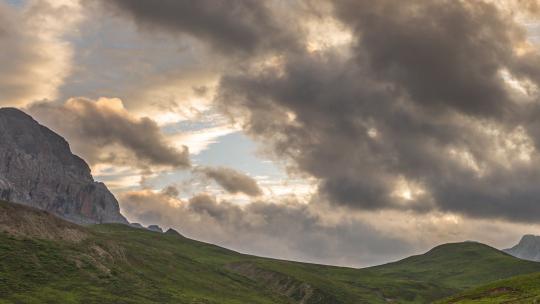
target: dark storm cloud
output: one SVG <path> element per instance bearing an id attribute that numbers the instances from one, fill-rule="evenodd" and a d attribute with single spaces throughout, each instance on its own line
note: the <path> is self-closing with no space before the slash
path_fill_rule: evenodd
<path id="1" fill-rule="evenodd" d="M 395 157 L 389 153 L 390 144 L 370 138 L 369 130 L 376 127 L 380 133 L 384 127 L 392 131 L 398 130 L 409 131 L 418 138 L 408 138 L 411 142 L 404 141 L 405 148 L 415 150 L 408 153 L 412 161 L 416 160 L 416 144 L 411 140 L 418 140 L 418 145 L 423 144 L 416 132 L 431 132 L 436 136 L 453 136 L 427 122 L 417 122 L 414 114 L 400 108 L 389 94 L 375 82 L 370 81 L 364 73 L 348 60 L 330 54 L 306 54 L 289 57 L 283 72 L 229 76 L 223 78 L 220 101 L 230 114 L 237 117 L 236 109 L 247 109 L 249 114 L 246 129 L 262 140 L 271 140 L 278 155 L 292 157 L 300 170 L 310 173 L 321 180 L 320 188 L 338 202 L 373 209 L 391 206 L 394 200 L 390 197 L 392 172 L 387 172 L 392 167 L 397 165 Z M 392 115 L 395 126 L 386 125 L 380 121 L 381 115 Z M 416 161 L 433 159 L 437 156 L 427 154 Z M 291 110 L 297 117 L 291 122 L 287 114 Z"/>
<path id="2" fill-rule="evenodd" d="M 293 201 L 283 201 L 278 204 L 256 201 L 242 208 L 235 204 L 225 201 L 217 201 L 215 197 L 205 194 L 198 194 L 186 201 L 181 201 L 162 192 L 138 191 L 121 194 L 120 201 L 124 212 L 131 219 L 147 224 L 158 223 L 165 227 L 169 226 L 179 230 L 184 235 L 234 249 L 246 253 L 290 259 L 299 259 L 305 261 L 343 265 L 371 265 L 406 255 L 412 251 L 412 246 L 405 241 L 386 236 L 360 220 L 342 219 L 338 224 L 330 224 L 320 215 L 314 213 L 310 206 Z"/>
<path id="3" fill-rule="evenodd" d="M 267 2 L 263 1 L 237 0 L 200 0 L 196 1 L 180 0 L 164 0 L 160 1 L 144 0 L 115 0 L 102 2 L 106 5 L 112 7 L 121 13 L 132 17 L 139 26 L 144 29 L 164 31 L 175 33 L 185 33 L 205 41 L 218 50 L 229 53 L 234 52 L 250 53 L 262 49 L 280 45 L 293 43 L 292 38 L 288 32 L 284 31 L 282 25 L 274 19 L 273 13 L 267 6 Z"/>
<path id="4" fill-rule="evenodd" d="M 243 122 L 245 128 L 252 136 L 271 145 L 278 156 L 288 158 L 299 172 L 307 173 L 319 179 L 320 194 L 335 203 L 361 209 L 397 209 L 424 212 L 430 210 L 451 211 L 478 217 L 498 217 L 531 222 L 538 219 L 540 190 L 539 160 L 534 145 L 539 138 L 535 121 L 539 118 L 536 105 L 525 105 L 517 100 L 500 72 L 505 71 L 521 80 L 538 81 L 535 77 L 540 70 L 534 63 L 535 56 L 516 54 L 515 45 L 525 44 L 526 34 L 508 15 L 491 3 L 476 1 L 338 1 L 334 4 L 336 16 L 351 29 L 354 39 L 351 56 L 333 49 L 317 52 L 290 52 L 283 56 L 284 65 L 230 72 L 222 78 L 218 100 L 223 110 L 236 120 Z"/>
<path id="5" fill-rule="evenodd" d="M 103 147 L 115 144 L 134 154 L 139 161 L 150 164 L 183 168 L 190 166 L 189 153 L 186 146 L 181 150 L 175 149 L 169 145 L 157 124 L 149 118 L 145 117 L 139 119 L 132 116 L 120 106 L 119 108 L 116 100 L 107 100 L 103 99 L 97 102 L 81 98 L 68 100 L 65 104 L 59 105 L 48 103 L 33 104 L 27 109 L 38 120 L 58 131 L 69 139 L 74 141 L 79 149 L 78 153 L 93 164 L 104 161 L 114 161 L 114 156 L 108 160 L 100 159 L 100 153 Z"/>
<path id="6" fill-rule="evenodd" d="M 424 107 L 448 107 L 469 114 L 482 116 L 491 115 L 500 115 L 509 110 L 508 97 L 498 73 L 501 67 L 507 65 L 512 56 L 512 44 L 518 38 L 523 38 L 523 33 L 516 26 L 503 16 L 495 6 L 481 1 L 407 1 L 398 4 L 394 1 L 359 1 L 337 1 L 336 10 L 340 18 L 352 27 L 358 39 L 357 53 L 360 61 L 366 59 L 372 72 L 383 81 L 387 81 L 406 92 L 414 102 L 418 102 Z"/>
<path id="7" fill-rule="evenodd" d="M 249 176 L 243 173 L 230 168 L 222 167 L 203 167 L 196 170 L 202 173 L 208 178 L 212 179 L 222 187 L 228 192 L 234 194 L 238 193 L 242 193 L 251 196 L 258 196 L 262 194 L 262 191 L 258 185 L 256 180 Z"/>
<path id="8" fill-rule="evenodd" d="M 365 0 L 307 1 L 315 7 L 322 3 L 331 4 L 333 16 L 352 33 L 352 44 L 309 52 L 300 46 L 309 39 L 298 30 L 306 12 L 298 12 L 298 19 L 290 23 L 269 2 L 246 1 L 150 1 L 116 0 L 106 2 L 123 14 L 129 15 L 143 28 L 165 32 L 189 34 L 206 42 L 218 52 L 233 53 L 240 58 L 223 73 L 216 99 L 220 108 L 234 120 L 241 122 L 248 133 L 269 147 L 299 173 L 314 177 L 319 181 L 319 196 L 333 203 L 363 210 L 394 209 L 424 212 L 436 210 L 451 211 L 477 217 L 496 217 L 525 221 L 537 221 L 540 208 L 536 197 L 540 197 L 540 161 L 537 150 L 540 145 L 538 96 L 528 95 L 533 102 L 526 103 L 508 83 L 507 74 L 517 80 L 540 84 L 540 57 L 537 50 L 517 51 L 516 47 L 527 45 L 526 31 L 516 22 L 512 11 L 521 7 L 481 1 L 369 1 Z M 261 53 L 278 55 L 272 64 L 261 64 Z M 535 2 L 522 1 L 529 15 L 537 11 Z"/>

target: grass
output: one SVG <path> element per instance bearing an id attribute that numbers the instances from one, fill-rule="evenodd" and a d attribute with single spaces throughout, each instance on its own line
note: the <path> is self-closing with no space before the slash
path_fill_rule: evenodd
<path id="1" fill-rule="evenodd" d="M 428 303 L 465 290 L 471 287 L 516 275 L 540 271 L 540 263 L 519 260 L 488 246 L 477 243 L 459 243 L 442 245 L 423 255 L 415 256 L 394 263 L 363 269 L 326 266 L 254 257 L 175 235 L 158 233 L 116 224 L 98 225 L 81 229 L 82 240 L 58 237 L 65 234 L 57 222 L 53 233 L 43 233 L 46 214 L 39 212 L 41 234 L 22 235 L 11 232 L 0 232 L 0 304 L 37 303 L 132 303 L 241 304 L 288 303 L 323 304 L 356 303 Z M 0 216 L 0 227 L 13 225 Z M 13 208 L 12 204 L 0 203 L 0 211 L 4 208 Z M 25 209 L 22 213 L 35 212 Z M 71 237 L 73 227 L 69 225 Z"/>
<path id="2" fill-rule="evenodd" d="M 491 303 L 508 303 L 521 304 L 540 303 L 540 273 L 534 273 L 532 274 L 516 276 L 511 278 L 497 281 L 475 288 L 439 302 L 440 304 L 447 303 L 457 303 L 461 304 L 472 303 L 480 303 L 484 304 Z"/>
<path id="3" fill-rule="evenodd" d="M 245 278 L 220 269 L 218 265 L 225 255 L 220 253 L 218 248 L 193 244 L 188 240 L 180 241 L 165 235 L 118 226 L 96 227 L 94 236 L 79 244 L 61 243 L 43 240 L 32 240 L 13 238 L 0 233 L 0 276 L 2 281 L 0 285 L 0 298 L 6 303 L 288 303 L 288 301 L 266 291 Z M 203 260 L 196 258 L 197 253 L 204 256 Z M 211 264 L 203 261 L 215 257 Z M 235 254 L 229 254 L 229 258 L 234 259 Z"/>

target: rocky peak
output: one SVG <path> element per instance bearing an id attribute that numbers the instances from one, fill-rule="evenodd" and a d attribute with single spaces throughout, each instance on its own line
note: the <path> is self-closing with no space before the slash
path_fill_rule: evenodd
<path id="1" fill-rule="evenodd" d="M 540 261 L 540 236 L 530 235 L 524 235 L 521 239 L 518 244 L 511 248 L 503 250 L 505 252 L 516 257 L 527 260 L 536 261 Z"/>
<path id="2" fill-rule="evenodd" d="M 540 236 L 539 236 L 528 234 L 529 235 L 524 235 L 521 239 L 519 243 L 520 244 L 525 244 L 540 243 Z"/>
<path id="3" fill-rule="evenodd" d="M 103 183 L 95 182 L 85 161 L 72 153 L 66 140 L 54 132 L 38 123 L 30 116 L 15 108 L 0 108 L 0 199 L 30 206 L 45 210 L 73 222 L 81 224 L 89 224 L 113 222 L 127 223 L 126 219 L 120 214 L 118 203 L 114 197 Z"/>

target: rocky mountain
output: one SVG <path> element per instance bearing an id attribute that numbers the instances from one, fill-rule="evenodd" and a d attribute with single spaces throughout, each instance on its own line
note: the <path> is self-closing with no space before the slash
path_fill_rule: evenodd
<path id="1" fill-rule="evenodd" d="M 50 212 L 72 222 L 80 224 L 111 223 L 127 223 L 126 219 L 120 213 L 118 202 L 112 194 L 103 183 L 94 181 L 89 167 L 85 161 L 72 153 L 66 140 L 54 132 L 38 123 L 30 116 L 15 108 L 0 108 L 0 199 L 30 206 Z"/>
<path id="2" fill-rule="evenodd" d="M 533 261 L 540 261 L 540 236 L 530 235 L 524 235 L 517 245 L 513 246 L 514 247 L 508 249 L 504 249 L 503 251 L 513 256 L 523 259 Z"/>

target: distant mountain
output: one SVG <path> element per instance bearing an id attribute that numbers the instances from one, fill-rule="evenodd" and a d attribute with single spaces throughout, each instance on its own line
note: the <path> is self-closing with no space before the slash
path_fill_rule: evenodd
<path id="1" fill-rule="evenodd" d="M 103 183 L 95 182 L 85 161 L 71 153 L 69 145 L 63 138 L 49 129 L 39 124 L 27 114 L 15 108 L 0 108 L 0 199 L 27 205 L 48 211 L 72 222 L 83 224 L 110 223 L 127 223 L 126 219 L 120 214 L 118 202 Z"/>
<path id="2" fill-rule="evenodd" d="M 441 245 L 424 254 L 410 257 L 394 263 L 362 269 L 328 266 L 254 257 L 183 237 L 173 231 L 162 233 L 115 224 L 107 224 L 81 227 L 57 218 L 43 211 L 15 204 L 0 202 L 0 303 L 130 303 L 147 304 L 151 303 L 262 304 L 285 304 L 428 303 L 462 291 L 468 288 L 517 275 L 540 271 L 540 263 L 518 259 L 483 244 L 470 242 Z"/>
<path id="3" fill-rule="evenodd" d="M 503 251 L 513 256 L 523 259 L 533 261 L 540 261 L 540 236 L 530 235 L 524 235 L 521 239 L 518 244 L 508 249 L 504 249 Z"/>

